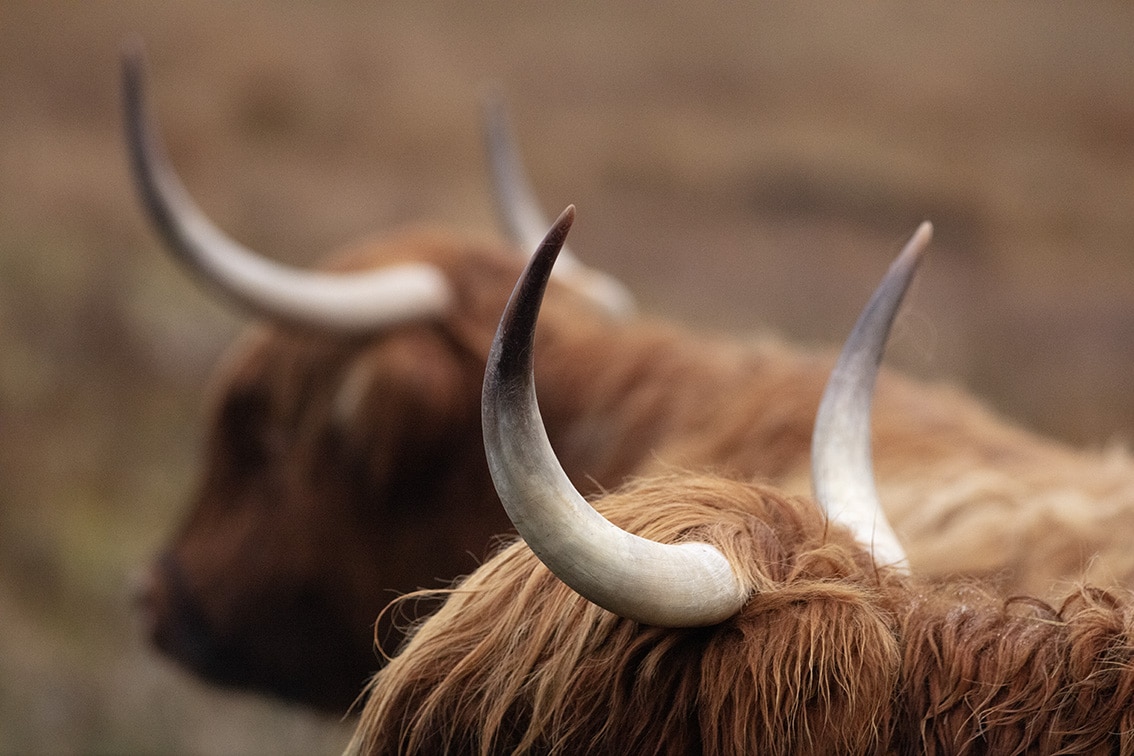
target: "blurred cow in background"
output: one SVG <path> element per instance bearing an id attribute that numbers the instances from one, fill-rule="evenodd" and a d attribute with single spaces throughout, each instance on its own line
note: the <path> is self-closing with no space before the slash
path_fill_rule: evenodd
<path id="1" fill-rule="evenodd" d="M 272 263 L 223 236 L 197 209 L 172 171 L 145 108 L 141 53 L 125 57 L 123 81 L 130 151 L 144 205 L 173 252 L 199 276 L 267 321 L 248 329 L 217 372 L 210 401 L 205 473 L 190 516 L 144 581 L 139 601 L 157 647 L 213 682 L 260 689 L 330 710 L 344 711 L 377 665 L 373 626 L 381 607 L 399 593 L 449 580 L 475 567 L 493 536 L 511 529 L 498 504 L 483 461 L 477 398 L 491 335 L 525 257 L 507 246 L 482 243 L 436 231 L 408 231 L 346 250 L 321 272 L 298 271 Z M 619 283 L 577 264 L 555 293 L 564 335 L 597 343 L 610 318 L 623 316 L 633 303 Z M 628 471 L 602 459 L 605 431 L 561 423 L 578 455 L 578 470 L 615 481 Z M 571 395 L 562 411 L 564 418 L 580 415 L 587 397 Z M 568 362 L 569 344 L 547 344 Z M 379 637 L 396 643 L 397 631 L 383 627 Z"/>

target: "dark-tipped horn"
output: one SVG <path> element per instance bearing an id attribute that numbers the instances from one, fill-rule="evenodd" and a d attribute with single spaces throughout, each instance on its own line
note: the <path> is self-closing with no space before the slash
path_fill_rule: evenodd
<path id="1" fill-rule="evenodd" d="M 337 274 L 310 272 L 281 265 L 254 253 L 225 235 L 195 205 L 169 162 L 145 100 L 144 58 L 140 45 L 132 44 L 123 53 L 122 75 L 127 141 L 134 175 L 146 212 L 176 257 L 197 274 L 246 307 L 262 315 L 295 324 L 343 332 L 365 332 L 444 315 L 453 295 L 444 276 L 433 266 L 410 264 L 361 273 Z"/>
<path id="2" fill-rule="evenodd" d="M 533 370 L 534 329 L 548 277 L 575 215 L 571 206 L 559 218 L 537 250 L 516 287 L 499 326 L 488 361 L 482 399 L 483 430 L 488 461 L 498 493 L 514 525 L 533 551 L 555 575 L 585 598 L 614 613 L 645 624 L 674 627 L 711 625 L 729 618 L 743 606 L 748 593 L 719 549 L 704 543 L 662 544 L 628 533 L 603 518 L 573 487 L 555 456 L 543 425 L 536 399 Z"/>
<path id="3" fill-rule="evenodd" d="M 497 91 L 491 91 L 484 96 L 483 111 L 485 142 L 498 216 L 510 240 L 522 250 L 536 249 L 543 238 L 548 225 L 523 167 L 515 136 L 507 114 L 504 99 Z M 624 318 L 637 310 L 634 297 L 622 283 L 610 275 L 586 266 L 564 246 L 553 274 L 556 278 L 590 299 L 612 315 Z"/>
<path id="4" fill-rule="evenodd" d="M 893 263 L 858 320 L 842 351 L 826 387 L 817 416 L 812 441 L 812 481 L 816 498 L 832 520 L 847 525 L 863 543 L 870 547 L 878 563 L 907 567 L 905 552 L 881 508 L 872 473 L 870 417 L 874 385 L 892 322 L 924 251 L 932 238 L 932 226 L 927 222 L 921 225 Z"/>

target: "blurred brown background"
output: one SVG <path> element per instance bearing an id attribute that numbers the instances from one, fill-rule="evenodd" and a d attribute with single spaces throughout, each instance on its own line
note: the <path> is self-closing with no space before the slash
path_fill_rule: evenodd
<path id="1" fill-rule="evenodd" d="M 191 490 L 201 434 L 200 401 L 213 364 L 245 320 L 190 282 L 162 252 L 137 210 L 120 143 L 117 54 L 124 38 L 138 34 L 150 52 L 153 93 L 174 160 L 200 203 L 233 236 L 282 260 L 306 265 L 342 242 L 407 223 L 439 223 L 485 237 L 496 233 L 480 146 L 478 96 L 493 81 L 507 92 L 530 172 L 550 216 L 570 201 L 580 208 L 572 243 L 581 257 L 622 277 L 652 312 L 739 335 L 769 326 L 807 344 L 841 340 L 893 253 L 924 217 L 935 221 L 938 238 L 898 330 L 891 359 L 922 376 L 962 383 L 1020 422 L 1077 444 L 1100 446 L 1127 437 L 1134 421 L 1134 6 L 1121 2 L 944 3 L 916 8 L 900 2 L 783 5 L 421 2 L 70 3 L 5 0 L 0 18 L 0 753 L 334 753 L 344 745 L 349 728 L 299 710 L 201 685 L 148 652 L 130 618 L 128 579 L 177 524 Z"/>

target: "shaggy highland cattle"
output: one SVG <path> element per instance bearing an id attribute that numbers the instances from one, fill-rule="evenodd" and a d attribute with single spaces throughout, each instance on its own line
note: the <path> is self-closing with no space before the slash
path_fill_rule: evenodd
<path id="1" fill-rule="evenodd" d="M 487 457 L 499 495 L 522 537 L 448 592 L 444 607 L 415 630 L 406 646 L 374 679 L 349 754 L 587 753 L 592 754 L 1134 754 L 1134 597 L 1124 589 L 1077 588 L 1056 607 L 1032 598 L 1004 598 L 977 582 L 929 584 L 910 577 L 902 565 L 879 564 L 871 550 L 901 562 L 901 549 L 885 530 L 869 467 L 870 395 L 889 326 L 920 252 L 915 240 L 899 257 L 846 344 L 816 419 L 814 500 L 788 495 L 770 486 L 689 473 L 639 480 L 591 505 L 574 489 L 553 455 L 536 404 L 531 343 L 543 285 L 571 218 L 565 214 L 521 281 L 501 324 L 485 377 L 483 419 Z"/>
<path id="2" fill-rule="evenodd" d="M 512 531 L 487 474 L 479 423 L 479 387 L 496 324 L 524 261 L 506 248 L 431 231 L 406 232 L 346 249 L 321 272 L 298 271 L 269 262 L 227 238 L 196 209 L 168 164 L 144 108 L 140 58 L 126 59 L 124 85 L 130 151 L 145 207 L 175 255 L 209 284 L 264 319 L 236 343 L 212 382 L 203 476 L 191 513 L 150 571 L 139 600 L 153 640 L 167 654 L 214 682 L 258 689 L 334 711 L 345 709 L 383 659 L 374 651 L 374 618 L 394 595 L 439 585 L 476 567 L 495 535 Z M 800 494 L 807 488 L 813 419 L 834 355 L 795 349 L 768 337 L 743 343 L 696 334 L 657 320 L 625 318 L 630 298 L 616 282 L 574 262 L 548 293 L 535 348 L 547 430 L 573 483 L 588 495 L 617 487 L 629 476 L 708 468 L 729 476 L 757 477 Z M 995 575 L 1014 589 L 1050 595 L 1054 581 L 1077 578 L 1134 580 L 1134 558 L 1119 535 L 1134 530 L 1134 466 L 1127 455 L 1078 452 L 1011 427 L 961 393 L 882 374 L 875 416 L 874 456 L 882 498 L 919 574 Z M 494 170 L 507 224 L 525 241 L 540 224 L 498 107 L 489 130 Z M 386 619 L 376 632 L 385 647 L 395 648 L 401 633 Z"/>
<path id="3" fill-rule="evenodd" d="M 189 518 L 141 583 L 138 600 L 152 640 L 162 651 L 212 682 L 259 689 L 335 712 L 345 711 L 381 660 L 374 651 L 374 619 L 391 597 L 424 586 L 436 586 L 476 567 L 494 536 L 511 528 L 497 503 L 484 462 L 478 419 L 479 387 L 492 332 L 525 258 L 505 246 L 480 243 L 433 231 L 411 231 L 346 250 L 321 273 L 290 269 L 260 257 L 222 235 L 193 204 L 168 162 L 146 106 L 141 52 L 131 49 L 123 59 L 123 88 L 129 151 L 144 207 L 175 256 L 209 284 L 267 321 L 250 329 L 233 347 L 214 379 L 209 406 L 206 470 Z M 617 281 L 577 264 L 553 295 L 564 332 L 598 343 L 608 318 L 623 316 L 633 302 Z M 562 423 L 563 430 L 575 433 L 578 468 L 612 481 L 627 471 L 603 460 L 594 430 Z M 565 402 L 564 416 L 581 416 L 586 396 Z M 380 636 L 395 643 L 397 630 L 381 628 Z M 545 348 L 567 355 L 552 338 Z"/>

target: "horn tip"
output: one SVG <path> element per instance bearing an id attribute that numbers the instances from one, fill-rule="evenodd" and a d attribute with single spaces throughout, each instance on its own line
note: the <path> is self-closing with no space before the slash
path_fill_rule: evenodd
<path id="1" fill-rule="evenodd" d="M 529 266 L 536 265 L 545 269 L 540 275 L 549 277 L 551 267 L 561 251 L 575 218 L 575 207 L 572 203 L 563 210 L 545 236 L 540 246 L 534 254 Z M 537 260 L 544 261 L 537 264 Z"/>
<path id="2" fill-rule="evenodd" d="M 546 235 L 542 246 L 555 246 L 557 256 L 575 220 L 576 214 L 576 209 L 574 204 L 569 204 L 559 215 Z"/>
<path id="3" fill-rule="evenodd" d="M 119 47 L 119 55 L 123 67 L 126 73 L 136 76 L 144 66 L 145 56 L 145 45 L 140 34 L 135 33 L 125 36 Z"/>
<path id="4" fill-rule="evenodd" d="M 925 220 L 918 227 L 912 236 L 907 246 L 915 251 L 919 255 L 924 252 L 931 242 L 934 234 L 934 228 L 932 222 Z"/>
<path id="5" fill-rule="evenodd" d="M 928 220 L 924 220 L 918 227 L 913 235 L 912 240 L 919 248 L 923 249 L 928 246 L 932 240 L 934 229 L 932 222 Z"/>
<path id="6" fill-rule="evenodd" d="M 921 223 L 905 245 L 895 261 L 895 264 L 903 268 L 916 265 L 920 261 L 932 240 L 933 234 L 933 224 L 927 220 Z"/>
<path id="7" fill-rule="evenodd" d="M 124 38 L 119 49 L 121 77 L 121 85 L 125 94 L 129 112 L 135 112 L 143 95 L 146 61 L 146 53 L 145 46 L 140 35 L 132 34 Z"/>

